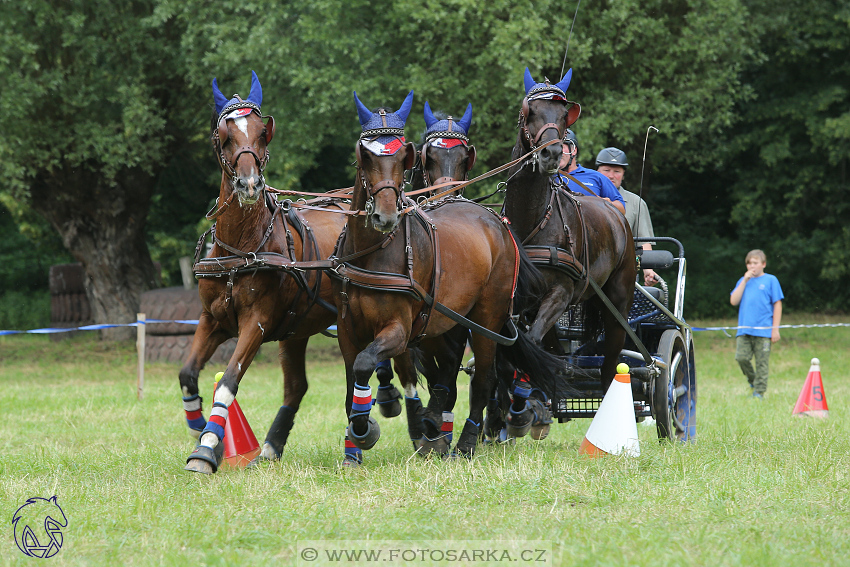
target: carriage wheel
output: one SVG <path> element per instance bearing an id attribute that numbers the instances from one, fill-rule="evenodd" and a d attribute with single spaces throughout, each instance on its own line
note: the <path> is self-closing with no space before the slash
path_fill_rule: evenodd
<path id="1" fill-rule="evenodd" d="M 664 331 L 659 344 L 658 353 L 668 366 L 655 381 L 653 395 L 653 412 L 657 425 L 657 432 L 659 439 L 686 441 L 694 439 L 696 432 L 696 376 L 692 340 L 686 348 L 684 336 L 677 330 L 672 329 Z"/>

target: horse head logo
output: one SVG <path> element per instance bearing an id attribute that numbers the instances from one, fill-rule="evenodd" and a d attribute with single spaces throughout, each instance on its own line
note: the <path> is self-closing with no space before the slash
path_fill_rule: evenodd
<path id="1" fill-rule="evenodd" d="M 40 558 L 48 558 L 57 554 L 63 545 L 63 539 L 62 528 L 67 527 L 68 523 L 63 511 L 57 502 L 57 495 L 49 499 L 37 497 L 30 498 L 14 513 L 12 521 L 16 545 L 25 555 Z"/>

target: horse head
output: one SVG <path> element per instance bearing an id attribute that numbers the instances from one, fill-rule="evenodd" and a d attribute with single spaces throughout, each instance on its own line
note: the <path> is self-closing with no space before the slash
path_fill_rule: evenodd
<path id="1" fill-rule="evenodd" d="M 354 205 L 363 208 L 367 215 L 367 221 L 374 229 L 384 233 L 392 231 L 400 220 L 405 171 L 413 168 L 416 154 L 413 143 L 406 143 L 404 136 L 404 126 L 412 105 L 413 91 L 410 91 L 401 107 L 395 112 L 383 107 L 373 111 L 369 110 L 358 98 L 355 91 L 354 96 L 362 129 L 362 133 L 356 147 L 358 170 L 358 179 L 355 184 Z"/>
<path id="2" fill-rule="evenodd" d="M 267 147 L 274 135 L 275 126 L 273 117 L 268 116 L 268 121 L 264 123 L 261 109 L 262 89 L 256 73 L 252 71 L 252 82 L 249 96 L 244 100 L 236 94 L 229 101 L 221 92 L 214 78 L 212 84 L 217 119 L 214 125 L 212 140 L 223 171 L 224 177 L 228 179 L 232 190 L 238 198 L 241 205 L 251 205 L 256 203 L 265 187 L 264 171 L 269 156 Z"/>
<path id="3" fill-rule="evenodd" d="M 518 123 L 523 146 L 528 152 L 552 140 L 562 140 L 567 128 L 577 120 L 580 113 L 580 105 L 566 99 L 566 93 L 571 79 L 572 69 L 569 70 L 559 83 L 551 84 L 546 80 L 542 83 L 536 83 L 527 67 L 524 78 L 526 94 L 523 100 Z M 558 167 L 562 152 L 561 145 L 556 143 L 545 148 L 536 154 L 538 162 L 544 172 L 554 173 Z"/>
<path id="4" fill-rule="evenodd" d="M 466 180 L 468 172 L 473 167 L 476 157 L 475 147 L 469 144 L 468 132 L 472 118 L 472 105 L 469 104 L 462 118 L 458 121 L 451 116 L 441 119 L 435 117 L 427 101 L 424 107 L 424 116 L 426 124 L 425 138 L 424 143 L 420 152 L 422 169 L 426 185 L 438 185 L 445 182 Z"/>

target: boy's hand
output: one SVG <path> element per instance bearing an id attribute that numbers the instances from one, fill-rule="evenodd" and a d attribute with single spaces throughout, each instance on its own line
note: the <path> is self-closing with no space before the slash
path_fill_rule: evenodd
<path id="1" fill-rule="evenodd" d="M 780 339 L 780 332 L 778 328 L 773 328 L 772 331 L 771 338 L 771 342 L 774 343 L 778 342 Z"/>

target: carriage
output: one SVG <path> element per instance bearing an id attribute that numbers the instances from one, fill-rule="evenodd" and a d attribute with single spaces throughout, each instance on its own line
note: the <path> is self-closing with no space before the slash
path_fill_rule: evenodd
<path id="1" fill-rule="evenodd" d="M 683 320 L 686 272 L 686 262 L 682 243 L 671 237 L 635 238 L 636 244 L 651 241 L 663 247 L 652 251 L 639 250 L 641 267 L 656 270 L 675 269 L 675 283 L 672 293 L 664 279 L 660 279 L 660 287 L 644 287 L 636 283 L 634 301 L 627 321 L 631 330 L 619 360 L 630 367 L 636 420 L 642 421 L 651 416 L 655 421 L 659 438 L 683 441 L 694 440 L 696 433 L 696 403 L 697 399 L 695 359 L 691 327 Z M 604 334 L 587 341 L 583 339 L 581 304 L 565 312 L 557 323 L 557 334 L 562 347 L 568 355 L 570 385 L 581 392 L 582 397 L 569 393 L 564 379 L 553 395 L 551 410 L 560 423 L 579 418 L 593 418 L 604 396 L 599 381 Z M 664 248 L 673 248 L 675 253 Z"/>

